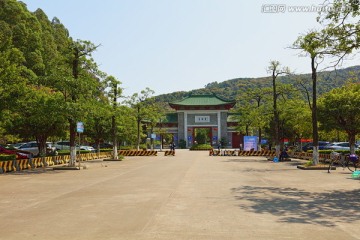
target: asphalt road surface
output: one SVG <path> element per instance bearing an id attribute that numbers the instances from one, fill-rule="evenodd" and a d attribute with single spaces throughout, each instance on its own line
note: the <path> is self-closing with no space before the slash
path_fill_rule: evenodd
<path id="1" fill-rule="evenodd" d="M 159 239 L 163 240 L 180 239 L 197 239 L 201 240 L 218 239 L 313 239 L 360 239 L 360 180 L 352 179 L 349 170 L 338 169 L 329 175 L 325 170 L 310 171 L 300 170 L 295 167 L 301 160 L 282 163 L 272 163 L 261 157 L 246 157 L 208 156 L 208 152 L 191 152 L 187 150 L 176 150 L 176 156 L 165 156 L 160 152 L 159 156 L 145 157 L 127 157 L 122 162 L 104 162 L 97 160 L 85 163 L 87 169 L 68 171 L 46 169 L 0 174 L 0 240 L 64 239 L 68 240 L 117 239 Z"/>

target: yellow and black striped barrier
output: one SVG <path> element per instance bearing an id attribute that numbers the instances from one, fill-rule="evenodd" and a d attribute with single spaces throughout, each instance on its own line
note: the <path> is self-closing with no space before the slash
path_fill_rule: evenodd
<path id="1" fill-rule="evenodd" d="M 119 155 L 126 156 L 157 156 L 157 151 L 153 150 L 119 150 L 118 153 Z"/>
<path id="2" fill-rule="evenodd" d="M 43 164 L 42 158 L 33 158 L 32 160 L 31 158 L 32 168 L 44 167 L 44 162 Z"/>
<path id="3" fill-rule="evenodd" d="M 175 151 L 173 150 L 167 150 L 164 152 L 164 156 L 175 156 Z"/>
<path id="4" fill-rule="evenodd" d="M 275 151 L 266 150 L 256 151 L 251 151 L 225 150 L 213 150 L 213 149 L 209 151 L 209 156 L 275 156 Z"/>
<path id="5" fill-rule="evenodd" d="M 313 157 L 313 153 L 309 152 L 290 152 L 288 153 L 290 157 L 299 159 L 308 160 L 312 159 Z M 329 162 L 330 158 L 330 154 L 327 154 L 319 153 L 319 162 L 325 162 L 323 163 Z"/>
<path id="6" fill-rule="evenodd" d="M 36 168 L 52 166 L 57 165 L 63 165 L 69 163 L 70 159 L 70 155 L 59 155 L 55 156 L 51 156 L 26 159 L 22 159 L 7 161 L 0 161 L 0 173 L 4 173 L 14 171 L 20 171 L 26 169 L 32 169 Z M 112 152 L 110 151 L 108 152 L 92 153 L 76 154 L 76 161 L 86 161 L 98 159 L 103 159 L 108 158 L 112 156 Z M 120 150 L 118 155 L 129 156 L 157 156 L 158 151 L 154 150 Z M 174 155 L 176 152 L 170 150 L 168 155 Z"/>
<path id="7" fill-rule="evenodd" d="M 19 172 L 20 171 L 24 169 L 30 169 L 31 167 L 29 160 L 30 159 L 19 159 L 21 160 L 16 160 Z"/>
<path id="8" fill-rule="evenodd" d="M 4 173 L 14 171 L 16 171 L 16 169 L 14 165 L 14 161 L 12 160 L 8 161 L 1 161 L 0 164 L 2 164 L 1 168 L 2 167 L 3 174 Z"/>

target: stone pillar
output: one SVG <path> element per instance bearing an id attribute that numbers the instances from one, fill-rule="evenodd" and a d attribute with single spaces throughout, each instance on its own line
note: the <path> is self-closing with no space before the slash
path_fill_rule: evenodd
<path id="1" fill-rule="evenodd" d="M 219 136 L 219 140 L 221 140 L 221 138 L 225 138 L 228 142 L 229 141 L 227 133 L 228 129 L 227 128 L 227 112 L 221 112 L 220 115 L 220 125 L 219 123 L 221 130 L 220 129 L 221 134 L 220 132 L 221 135 Z"/>
<path id="2" fill-rule="evenodd" d="M 185 135 L 184 128 L 185 130 L 184 123 L 184 113 L 182 112 L 178 112 L 178 140 L 177 144 L 179 147 L 179 144 L 180 140 L 184 140 L 186 141 L 188 140 L 184 138 L 186 137 Z"/>

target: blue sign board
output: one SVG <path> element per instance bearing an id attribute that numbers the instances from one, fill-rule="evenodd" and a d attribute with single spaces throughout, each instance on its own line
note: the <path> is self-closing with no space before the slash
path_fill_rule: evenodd
<path id="1" fill-rule="evenodd" d="M 77 132 L 79 133 L 83 133 L 84 131 L 84 126 L 83 122 L 77 122 Z"/>
<path id="2" fill-rule="evenodd" d="M 244 136 L 244 150 L 246 151 L 250 151 L 252 149 L 256 151 L 257 151 L 257 149 L 258 137 L 256 136 Z"/>
<path id="3" fill-rule="evenodd" d="M 215 141 L 219 140 L 218 139 L 218 136 L 213 136 L 212 140 Z"/>
<path id="4" fill-rule="evenodd" d="M 188 140 L 191 141 L 192 140 L 192 136 L 188 136 Z"/>

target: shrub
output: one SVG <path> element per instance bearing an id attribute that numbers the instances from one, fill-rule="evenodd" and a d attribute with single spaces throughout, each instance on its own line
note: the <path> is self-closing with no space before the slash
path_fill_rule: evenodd
<path id="1" fill-rule="evenodd" d="M 311 159 L 307 161 L 304 165 L 308 167 L 312 166 L 313 164 L 313 159 Z"/>
<path id="2" fill-rule="evenodd" d="M 70 155 L 70 150 L 58 150 L 58 155 Z M 81 154 L 90 153 L 92 152 L 88 150 L 80 150 L 80 155 Z M 76 151 L 76 155 L 77 153 L 78 155 L 79 151 Z M 102 152 L 103 150 L 104 149 L 99 150 Z"/>
<path id="3" fill-rule="evenodd" d="M 109 152 L 113 150 L 112 148 L 104 148 L 99 150 L 101 151 L 99 152 Z M 97 152 L 97 151 L 98 150 L 94 151 Z"/>
<path id="4" fill-rule="evenodd" d="M 197 145 L 193 145 L 190 149 L 191 150 L 209 150 L 213 149 L 211 145 L 207 144 L 195 144 Z"/>
<path id="5" fill-rule="evenodd" d="M 185 149 L 186 147 L 186 141 L 182 139 L 179 141 L 179 145 L 180 149 Z"/>
<path id="6" fill-rule="evenodd" d="M 129 145 L 127 146 L 122 146 L 121 145 L 120 150 L 132 150 L 135 148 L 133 146 Z"/>
<path id="7" fill-rule="evenodd" d="M 120 149 L 118 150 L 136 150 L 137 148 L 137 146 L 129 145 L 127 146 L 120 146 Z M 139 147 L 140 150 L 147 150 L 147 148 L 146 144 L 140 144 Z"/>
<path id="8" fill-rule="evenodd" d="M 16 155 L 12 155 L 0 154 L 0 161 L 5 161 L 16 160 Z"/>

